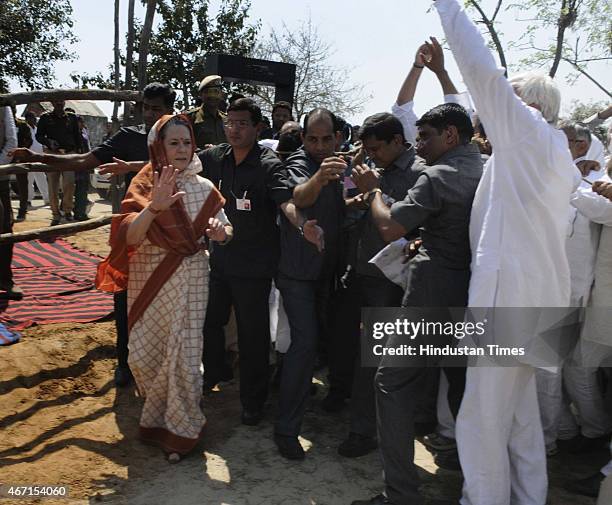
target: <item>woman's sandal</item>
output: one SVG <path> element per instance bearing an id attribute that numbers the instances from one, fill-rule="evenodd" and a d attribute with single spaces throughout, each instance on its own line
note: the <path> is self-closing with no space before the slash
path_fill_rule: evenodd
<path id="1" fill-rule="evenodd" d="M 166 457 L 168 462 L 172 464 L 175 464 L 181 461 L 182 458 L 180 454 L 175 452 L 171 453 L 168 453 Z"/>

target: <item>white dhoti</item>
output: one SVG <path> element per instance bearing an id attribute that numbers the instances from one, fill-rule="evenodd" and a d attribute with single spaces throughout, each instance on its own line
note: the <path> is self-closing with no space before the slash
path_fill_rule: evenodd
<path id="1" fill-rule="evenodd" d="M 546 459 L 537 398 L 534 367 L 525 366 L 521 367 L 472 367 L 467 369 L 466 388 L 456 425 L 457 442 L 464 479 L 462 505 L 544 505 L 546 501 L 547 483 Z"/>

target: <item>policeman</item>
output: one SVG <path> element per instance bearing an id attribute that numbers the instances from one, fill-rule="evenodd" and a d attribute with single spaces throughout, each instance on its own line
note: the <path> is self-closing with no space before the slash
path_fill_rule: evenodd
<path id="1" fill-rule="evenodd" d="M 192 123 L 196 141 L 198 148 L 204 149 L 208 146 L 227 142 L 224 130 L 223 122 L 226 115 L 218 109 L 224 97 L 221 86 L 222 82 L 222 78 L 217 75 L 211 75 L 204 78 L 201 82 L 198 89 L 200 98 L 202 103 L 199 107 L 191 109 L 186 113 Z"/>

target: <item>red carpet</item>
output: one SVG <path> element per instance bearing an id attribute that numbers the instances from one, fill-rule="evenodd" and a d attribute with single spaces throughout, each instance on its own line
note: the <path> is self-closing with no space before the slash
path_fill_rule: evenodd
<path id="1" fill-rule="evenodd" d="M 12 267 L 14 282 L 24 290 L 25 296 L 19 301 L 0 299 L 0 322 L 12 329 L 20 330 L 36 324 L 44 324 L 64 322 L 89 322 L 101 319 L 109 315 L 113 310 L 113 295 L 95 290 L 94 279 L 99 257 L 74 247 L 64 240 L 59 239 L 52 242 L 29 241 L 15 244 Z"/>

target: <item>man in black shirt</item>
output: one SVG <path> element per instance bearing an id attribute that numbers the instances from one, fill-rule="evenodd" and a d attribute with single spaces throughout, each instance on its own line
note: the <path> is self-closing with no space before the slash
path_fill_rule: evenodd
<path id="1" fill-rule="evenodd" d="M 232 305 L 236 315 L 240 356 L 240 396 L 243 409 L 242 423 L 255 426 L 261 420 L 268 390 L 270 333 L 269 328 L 269 297 L 272 279 L 276 272 L 279 255 L 279 242 L 276 199 L 282 200 L 287 191 L 279 182 L 282 164 L 273 151 L 259 146 L 257 142 L 258 126 L 261 120 L 261 110 L 251 99 L 242 98 L 235 101 L 229 106 L 224 130 L 230 144 L 221 144 L 202 152 L 200 156 L 204 169 L 204 175 L 214 183 L 226 199 L 224 210 L 234 228 L 234 239 L 226 245 L 213 244 L 210 261 L 211 268 L 209 300 L 204 327 L 204 344 L 203 357 L 206 388 L 212 386 L 221 380 L 225 372 L 225 340 L 223 328 L 228 322 Z"/>
<path id="2" fill-rule="evenodd" d="M 52 112 L 47 112 L 41 115 L 37 128 L 36 139 L 45 147 L 45 152 L 61 154 L 78 153 L 82 151 L 82 138 L 76 115 L 64 110 L 65 101 L 54 101 Z M 59 199 L 60 177 L 62 181 L 62 209 L 67 220 L 72 220 L 73 201 L 75 186 L 74 172 L 70 171 L 47 173 L 50 204 L 52 215 L 51 226 L 59 225 L 61 218 Z"/>
<path id="3" fill-rule="evenodd" d="M 327 322 L 326 313 L 329 309 L 329 298 L 338 260 L 340 232 L 344 214 L 344 201 L 341 181 L 347 166 L 342 159 L 334 156 L 334 151 L 339 135 L 336 131 L 336 117 L 327 109 L 315 109 L 305 118 L 303 134 L 303 147 L 291 155 L 286 161 L 286 176 L 284 184 L 291 192 L 292 199 L 291 205 L 299 209 L 298 216 L 292 214 L 286 204 L 281 205 L 281 256 L 276 284 L 281 292 L 291 331 L 291 344 L 284 358 L 281 376 L 279 406 L 274 438 L 281 455 L 289 459 L 303 459 L 304 452 L 297 438 L 299 434 L 308 399 L 317 350 L 318 339 Z M 323 233 L 324 243 L 317 247 L 307 239 L 307 227 L 317 226 Z"/>
<path id="4" fill-rule="evenodd" d="M 149 158 L 147 139 L 148 132 L 162 115 L 172 114 L 176 94 L 169 85 L 152 83 L 143 88 L 143 125 L 124 127 L 92 151 L 81 154 L 70 154 L 64 155 L 35 153 L 26 149 L 15 150 L 15 159 L 24 162 L 38 162 L 60 166 L 63 170 L 82 171 L 90 170 L 102 164 L 107 164 L 107 168 L 115 173 L 126 173 L 126 189 L 133 176 L 146 162 Z M 117 334 L 117 348 L 118 366 L 115 372 L 115 383 L 119 386 L 127 385 L 131 380 L 131 373 L 128 366 L 127 292 L 115 293 L 115 315 Z"/>
<path id="5" fill-rule="evenodd" d="M 389 207 L 394 203 L 403 200 L 406 194 L 416 181 L 420 171 L 425 167 L 415 161 L 415 153 L 413 145 L 406 145 L 402 124 L 396 117 L 388 113 L 382 113 L 367 117 L 360 131 L 363 147 L 375 166 L 385 205 Z M 400 286 L 388 280 L 376 266 L 368 261 L 387 245 L 376 226 L 369 208 L 360 222 L 358 234 L 356 270 L 356 280 L 360 307 L 392 307 L 401 305 L 403 290 Z M 345 457 L 359 457 L 376 448 L 376 424 L 375 401 L 373 384 L 376 367 L 360 367 L 361 358 L 358 354 L 350 403 L 351 414 L 349 438 L 339 446 L 338 452 Z M 344 347 L 354 347 L 359 350 L 358 333 L 351 342 L 347 342 Z M 359 191 L 366 193 L 368 188 L 360 187 Z"/>

